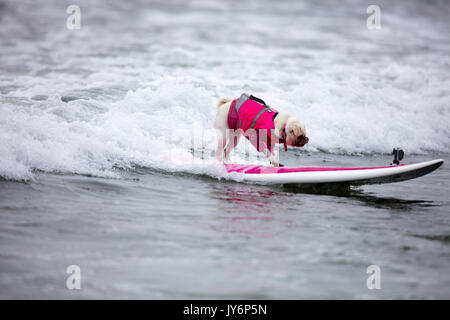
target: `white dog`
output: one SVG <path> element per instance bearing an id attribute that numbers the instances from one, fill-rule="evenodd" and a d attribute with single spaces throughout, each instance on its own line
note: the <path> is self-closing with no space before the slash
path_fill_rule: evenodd
<path id="1" fill-rule="evenodd" d="M 216 157 L 219 161 L 223 161 L 223 152 L 225 152 L 225 161 L 229 161 L 230 152 L 238 143 L 241 136 L 243 135 L 250 140 L 257 150 L 264 153 L 268 158 L 271 164 L 275 166 L 284 166 L 275 159 L 274 148 L 275 143 L 283 143 L 286 151 L 286 145 L 298 147 L 303 147 L 309 140 L 306 136 L 306 131 L 304 125 L 296 118 L 292 117 L 289 113 L 283 112 L 278 113 L 277 111 L 266 105 L 264 101 L 251 95 L 243 94 L 237 99 L 223 98 L 219 100 L 214 125 L 218 133 L 218 143 L 216 151 Z"/>

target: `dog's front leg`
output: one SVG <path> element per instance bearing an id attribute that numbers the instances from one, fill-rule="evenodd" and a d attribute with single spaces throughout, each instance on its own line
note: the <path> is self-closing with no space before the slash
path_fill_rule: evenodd
<path id="1" fill-rule="evenodd" d="M 283 167 L 284 165 L 280 163 L 279 164 L 278 157 L 276 157 L 275 153 L 270 151 L 267 149 L 266 148 L 263 152 L 269 160 L 271 165 L 272 164 L 275 167 Z"/>

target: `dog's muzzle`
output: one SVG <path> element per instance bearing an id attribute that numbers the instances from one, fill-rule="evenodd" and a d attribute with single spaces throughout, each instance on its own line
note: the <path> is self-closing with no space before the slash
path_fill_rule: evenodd
<path id="1" fill-rule="evenodd" d="M 302 135 L 297 138 L 297 146 L 301 147 L 305 145 L 309 142 L 309 138 L 303 135 Z"/>

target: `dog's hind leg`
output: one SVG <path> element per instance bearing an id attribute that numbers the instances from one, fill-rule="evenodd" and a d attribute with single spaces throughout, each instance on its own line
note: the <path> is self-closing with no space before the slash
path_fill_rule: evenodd
<path id="1" fill-rule="evenodd" d="M 233 149 L 237 146 L 241 137 L 241 131 L 239 130 L 234 130 L 228 129 L 226 135 L 227 133 L 227 139 L 228 143 L 225 149 L 225 161 L 229 161 L 230 159 L 230 154 Z"/>
<path id="2" fill-rule="evenodd" d="M 217 129 L 217 146 L 215 154 L 217 160 L 221 162 L 222 160 L 223 162 L 223 153 L 225 148 L 227 144 L 227 139 L 225 130 Z"/>

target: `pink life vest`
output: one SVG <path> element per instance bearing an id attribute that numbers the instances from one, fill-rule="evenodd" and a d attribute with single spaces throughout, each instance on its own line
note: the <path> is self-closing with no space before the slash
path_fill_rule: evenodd
<path id="1" fill-rule="evenodd" d="M 228 115 L 228 126 L 230 129 L 237 130 L 241 129 L 244 135 L 256 148 L 260 152 L 267 148 L 271 153 L 276 142 L 276 137 L 272 138 L 273 131 L 275 128 L 274 119 L 278 112 L 265 104 L 265 102 L 260 99 L 244 93 L 239 98 L 232 101 Z"/>

